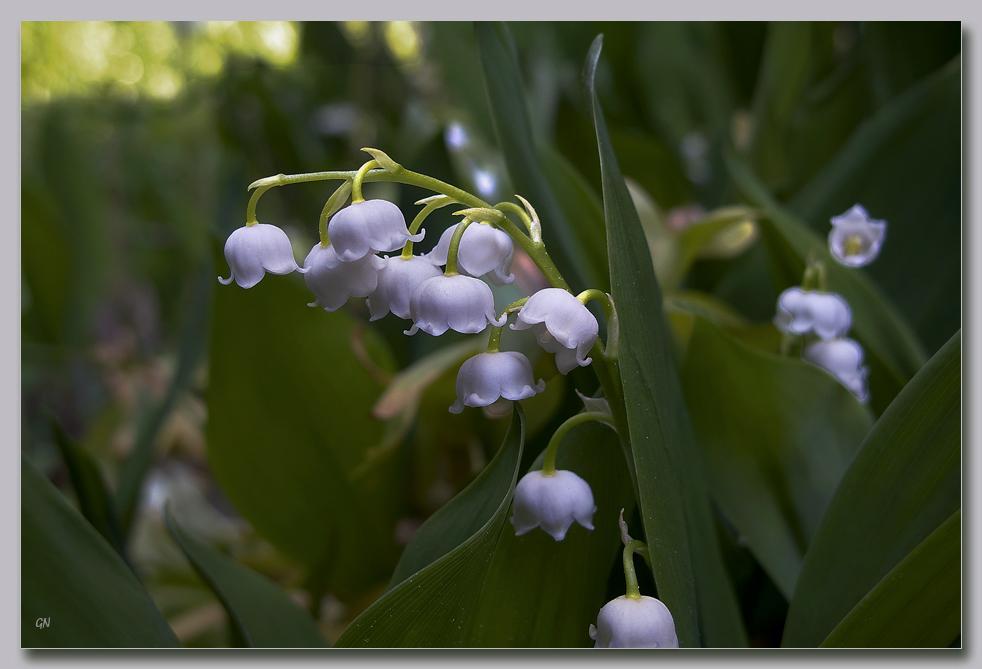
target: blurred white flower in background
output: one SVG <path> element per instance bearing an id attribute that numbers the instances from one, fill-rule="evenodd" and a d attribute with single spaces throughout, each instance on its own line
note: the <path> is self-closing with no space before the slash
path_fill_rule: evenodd
<path id="1" fill-rule="evenodd" d="M 885 236 L 886 221 L 870 219 L 864 208 L 858 204 L 839 216 L 831 218 L 832 228 L 828 237 L 829 246 L 832 257 L 841 264 L 854 267 L 866 265 L 876 258 Z"/>

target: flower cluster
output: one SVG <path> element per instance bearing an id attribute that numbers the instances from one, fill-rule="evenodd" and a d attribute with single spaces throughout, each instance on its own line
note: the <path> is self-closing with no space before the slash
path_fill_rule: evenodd
<path id="1" fill-rule="evenodd" d="M 779 295 L 774 323 L 785 336 L 785 343 L 789 335 L 815 335 L 803 346 L 801 358 L 828 371 L 861 401 L 868 400 L 867 376 L 869 367 L 863 366 L 863 350 L 856 340 L 845 337 L 851 324 L 851 312 L 848 304 L 840 295 L 825 291 L 824 266 L 819 262 L 810 264 L 806 270 L 803 285 L 787 289 Z M 886 222 L 870 219 L 864 209 L 857 204 L 842 215 L 831 218 L 832 228 L 828 238 L 830 254 L 839 263 L 852 268 L 870 263 L 877 256 L 885 234 Z"/>

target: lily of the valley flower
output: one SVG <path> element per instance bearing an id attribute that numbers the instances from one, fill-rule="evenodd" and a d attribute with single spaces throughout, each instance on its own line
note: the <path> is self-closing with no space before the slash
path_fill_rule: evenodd
<path id="1" fill-rule="evenodd" d="M 592 519 L 596 509 L 589 484 L 573 472 L 565 470 L 557 470 L 550 476 L 539 470 L 526 474 L 517 484 L 514 495 L 513 515 L 510 520 L 514 527 L 516 536 L 522 535 L 539 526 L 557 541 L 562 541 L 574 520 L 587 529 L 593 530 Z"/>
<path id="2" fill-rule="evenodd" d="M 843 336 L 849 328 L 851 320 L 849 305 L 838 294 L 809 291 L 804 291 L 798 286 L 783 291 L 778 300 L 778 310 L 773 322 L 780 330 L 797 334 L 804 334 L 813 331 L 824 340 Z"/>
<path id="3" fill-rule="evenodd" d="M 831 255 L 841 264 L 855 267 L 865 265 L 875 260 L 885 236 L 886 221 L 870 219 L 864 208 L 857 204 L 840 216 L 831 218 L 832 228 L 828 237 Z"/>
<path id="4" fill-rule="evenodd" d="M 230 278 L 224 279 L 219 276 L 218 280 L 224 285 L 230 284 L 233 280 L 242 288 L 249 288 L 257 284 L 263 277 L 265 272 L 281 275 L 296 271 L 307 272 L 296 264 L 290 240 L 284 231 L 274 225 L 256 223 L 250 226 L 244 226 L 233 231 L 227 240 L 224 249 L 224 254 L 231 270 Z"/>
<path id="5" fill-rule="evenodd" d="M 462 413 L 464 406 L 477 407 L 487 407 L 499 400 L 520 400 L 529 398 L 545 389 L 545 382 L 541 379 L 535 384 L 531 364 L 527 357 L 516 351 L 482 353 L 470 358 L 463 363 L 457 375 L 456 386 L 457 401 L 448 409 L 453 413 Z"/>
<path id="6" fill-rule="evenodd" d="M 507 321 L 507 313 L 495 320 L 493 295 L 488 285 L 478 279 L 461 275 L 448 276 L 442 275 L 427 280 L 418 285 L 410 298 L 410 315 L 414 324 L 405 334 L 413 335 L 418 329 L 437 337 L 450 329 L 467 334 L 482 332 L 489 323 L 501 327 Z"/>
<path id="7" fill-rule="evenodd" d="M 868 367 L 862 366 L 863 358 L 863 351 L 859 344 L 851 339 L 843 338 L 824 340 L 817 340 L 806 345 L 802 352 L 802 358 L 820 367 L 831 373 L 861 401 L 865 401 L 868 397 L 867 379 Z"/>
<path id="8" fill-rule="evenodd" d="M 377 289 L 368 297 L 367 304 L 371 314 L 370 321 L 376 321 L 391 312 L 398 317 L 406 319 L 410 318 L 410 296 L 423 281 L 443 275 L 440 268 L 424 256 L 414 256 L 407 259 L 398 256 L 384 259 L 379 271 Z"/>
<path id="9" fill-rule="evenodd" d="M 586 356 L 598 337 L 599 326 L 596 318 L 577 297 L 565 290 L 557 288 L 547 288 L 537 292 L 529 298 L 518 313 L 516 322 L 510 327 L 515 330 L 532 329 L 540 345 L 548 352 L 556 354 L 556 365 L 560 372 L 566 374 L 578 365 L 583 366 L 589 365 L 593 359 Z"/>
<path id="10" fill-rule="evenodd" d="M 424 236 L 423 230 L 416 235 L 410 235 L 401 210 L 394 203 L 380 199 L 374 199 L 352 204 L 342 209 L 332 217 L 328 225 L 328 235 L 341 261 L 352 262 L 371 253 L 393 251 L 404 246 L 407 241 L 420 242 Z"/>
<path id="11" fill-rule="evenodd" d="M 340 262 L 333 245 L 323 246 L 318 242 L 307 255 L 304 263 L 306 284 L 317 299 L 307 306 L 320 306 L 330 313 L 342 306 L 350 296 L 365 297 L 372 294 L 376 289 L 379 269 L 384 265 L 384 260 L 373 254 L 368 255 L 351 262 Z"/>
<path id="12" fill-rule="evenodd" d="M 489 279 L 500 285 L 514 281 L 514 275 L 509 272 L 514 253 L 513 241 L 508 234 L 487 224 L 472 223 L 463 232 L 458 249 L 458 270 L 470 276 L 477 277 L 489 274 Z M 454 224 L 443 233 L 438 243 L 428 256 L 435 264 L 446 265 L 451 240 L 458 224 Z"/>
<path id="13" fill-rule="evenodd" d="M 673 617 L 669 610 L 660 600 L 647 596 L 635 598 L 624 595 L 609 601 L 599 612 L 596 626 L 590 625 L 589 633 L 591 638 L 595 640 L 595 648 L 679 648 Z"/>

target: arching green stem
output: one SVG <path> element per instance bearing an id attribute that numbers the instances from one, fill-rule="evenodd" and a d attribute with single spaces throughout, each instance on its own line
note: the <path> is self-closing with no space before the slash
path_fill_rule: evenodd
<path id="1" fill-rule="evenodd" d="M 500 346 L 500 341 L 503 328 L 502 326 L 492 326 L 490 333 L 488 345 L 486 351 L 488 353 L 495 353 L 499 352 Z"/>
<path id="2" fill-rule="evenodd" d="M 632 599 L 640 599 L 641 597 L 634 565 L 633 557 L 635 549 L 646 548 L 645 543 L 639 540 L 633 540 L 625 545 L 623 552 L 623 563 L 626 585 L 626 597 Z"/>
<path id="3" fill-rule="evenodd" d="M 320 243 L 321 247 L 326 247 L 331 244 L 328 235 L 328 225 L 333 202 L 328 201 L 324 206 L 320 215 L 318 228 Z"/>
<path id="4" fill-rule="evenodd" d="M 526 226 L 529 231 L 530 235 L 533 233 L 534 225 L 532 220 L 525 209 L 514 203 L 506 201 L 495 205 L 494 208 L 500 211 L 510 211 L 518 215 Z"/>
<path id="5" fill-rule="evenodd" d="M 449 203 L 444 200 L 437 200 L 427 204 L 416 216 L 409 227 L 409 231 L 410 235 L 415 235 L 418 231 L 425 219 L 434 211 L 439 208 Z M 402 259 L 407 260 L 411 258 L 413 254 L 413 240 L 408 240 L 403 248 L 401 255 Z"/>
<path id="6" fill-rule="evenodd" d="M 262 186 L 258 187 L 251 197 L 247 207 L 246 218 L 246 226 L 251 226 L 257 224 L 256 210 L 258 201 L 263 194 L 272 187 L 271 185 L 269 186 Z"/>
<path id="7" fill-rule="evenodd" d="M 447 263 L 445 272 L 445 276 L 454 276 L 458 274 L 457 267 L 457 258 L 460 241 L 464 232 L 471 222 L 469 218 L 464 218 L 457 226 L 451 238 L 448 253 Z"/>
<path id="8" fill-rule="evenodd" d="M 592 420 L 607 423 L 609 424 L 612 418 L 611 415 L 604 412 L 583 412 L 573 416 L 560 425 L 551 438 L 546 449 L 543 464 L 542 472 L 544 476 L 553 476 L 556 472 L 556 467 L 555 465 L 558 448 L 563 439 L 570 430 L 577 425 Z"/>
<path id="9" fill-rule="evenodd" d="M 606 317 L 608 321 L 610 320 L 612 311 L 612 304 L 607 294 L 598 289 L 588 289 L 576 296 L 578 300 L 585 305 L 590 300 L 595 300 L 601 303 Z"/>
<path id="10" fill-rule="evenodd" d="M 358 170 L 353 179 L 352 188 L 352 204 L 364 202 L 362 194 L 362 182 L 369 171 L 379 167 L 379 163 L 374 159 L 367 162 Z"/>

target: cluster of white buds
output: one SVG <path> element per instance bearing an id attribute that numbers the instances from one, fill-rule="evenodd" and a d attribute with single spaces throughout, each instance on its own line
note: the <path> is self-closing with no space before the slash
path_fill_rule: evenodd
<path id="1" fill-rule="evenodd" d="M 861 401 L 868 400 L 867 376 L 869 367 L 863 366 L 863 350 L 857 342 L 846 337 L 852 320 L 849 307 L 841 295 L 824 291 L 824 267 L 819 261 L 806 267 L 804 286 L 788 288 L 779 296 L 774 323 L 786 337 L 790 334 L 803 336 L 813 334 L 817 337 L 804 345 L 802 352 L 803 359 L 824 369 L 833 375 Z M 828 238 L 830 254 L 838 263 L 851 267 L 866 265 L 877 256 L 885 235 L 886 222 L 870 219 L 864 208 L 857 204 L 842 215 L 831 218 L 832 228 Z"/>
<path id="2" fill-rule="evenodd" d="M 564 375 L 593 361 L 589 354 L 598 339 L 599 323 L 584 303 L 599 298 L 610 312 L 609 297 L 593 289 L 576 296 L 564 288 L 546 288 L 515 302 L 498 315 L 489 282 L 499 285 L 513 282 L 514 227 L 499 209 L 477 207 L 456 212 L 465 218 L 446 230 L 431 253 L 413 256 L 412 245 L 425 237 L 420 225 L 432 211 L 450 203 L 473 200 L 449 186 L 441 194 L 416 202 L 426 206 L 408 227 L 400 207 L 386 200 L 363 200 L 360 186 L 373 165 L 396 171 L 403 169 L 377 150 L 367 150 L 377 159 L 366 164 L 330 198 L 321 216 L 320 241 L 309 251 L 302 268 L 296 264 L 289 239 L 281 229 L 255 221 L 255 204 L 262 190 L 252 197 L 247 225 L 231 233 L 224 248 L 232 276 L 220 280 L 224 285 L 234 280 L 245 289 L 256 285 L 267 271 L 278 274 L 301 271 L 315 299 L 311 304 L 330 312 L 341 308 L 350 297 L 365 297 L 372 321 L 390 314 L 413 321 L 406 334 L 413 335 L 420 331 L 436 337 L 450 330 L 472 335 L 492 327 L 487 350 L 463 362 L 456 377 L 456 399 L 449 411 L 460 414 L 466 406 L 498 411 L 506 403 L 530 398 L 545 389 L 545 381 L 534 377 L 530 360 L 518 351 L 499 351 L 502 330 L 511 314 L 515 314 L 514 331 L 531 329 L 542 349 L 555 356 L 556 368 Z M 573 472 L 555 469 L 555 455 L 565 429 L 561 428 L 548 448 L 544 469 L 527 474 L 516 487 L 512 522 L 519 536 L 539 526 L 560 542 L 575 521 L 590 531 L 595 507 L 589 484 Z M 525 209 L 505 202 L 502 206 L 520 215 L 530 231 L 530 243 L 541 246 L 541 226 L 532 206 L 519 197 Z M 588 411 L 566 422 L 608 417 L 609 413 Z M 281 176 L 254 183 L 265 188 L 284 183 Z M 351 192 L 353 203 L 338 210 Z M 397 258 L 379 255 L 401 249 Z M 556 272 L 554 284 L 566 285 Z M 545 253 L 536 246 L 531 252 Z"/>

